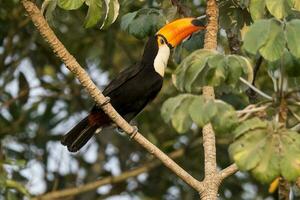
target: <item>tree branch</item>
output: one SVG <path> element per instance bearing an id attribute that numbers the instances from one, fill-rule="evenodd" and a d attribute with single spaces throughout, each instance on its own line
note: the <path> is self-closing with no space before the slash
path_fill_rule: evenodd
<path id="1" fill-rule="evenodd" d="M 260 90 L 243 78 L 241 77 L 240 76 L 239 80 L 250 88 L 258 94 L 267 99 L 272 101 L 273 99 L 272 97 Z"/>
<path id="2" fill-rule="evenodd" d="M 77 77 L 81 84 L 87 91 L 98 105 L 102 105 L 106 102 L 106 98 L 97 87 L 89 77 L 85 71 L 79 64 L 76 60 L 67 50 L 64 46 L 59 40 L 49 26 L 40 11 L 34 3 L 29 0 L 21 0 L 22 3 L 29 16 L 40 33 L 44 39 L 50 46 L 55 54 L 59 57 L 70 71 Z M 204 188 L 203 184 L 194 178 L 171 159 L 158 148 L 150 142 L 131 126 L 127 121 L 122 118 L 110 104 L 105 104 L 102 108 L 105 113 L 110 117 L 112 121 L 133 139 L 145 148 L 145 149 L 158 158 L 161 162 L 178 176 L 185 182 L 199 192 L 203 192 Z"/>
<path id="3" fill-rule="evenodd" d="M 118 176 L 111 176 L 95 181 L 79 186 L 73 188 L 65 189 L 57 191 L 50 192 L 40 196 L 38 196 L 32 199 L 33 200 L 49 200 L 62 198 L 70 196 L 73 196 L 99 188 L 101 186 L 109 184 L 115 184 L 126 180 L 129 178 L 137 176 L 140 174 L 147 172 L 153 169 L 161 164 L 160 160 L 154 159 L 150 161 L 141 166 L 131 170 L 129 170 L 125 172 Z M 180 157 L 184 154 L 185 150 L 186 149 L 182 148 L 177 150 L 176 150 L 169 154 L 169 157 L 174 159 Z"/>
<path id="4" fill-rule="evenodd" d="M 206 185 L 206 190 L 200 194 L 200 198 L 206 200 L 213 200 L 217 198 L 218 189 L 220 182 L 220 178 L 217 170 L 216 155 L 216 145 L 215 134 L 211 122 L 203 127 L 202 134 L 203 132 L 203 140 L 205 167 L 204 165 L 205 171 L 205 177 L 203 181 L 204 185 Z M 208 18 L 207 31 L 205 35 L 204 46 L 205 49 L 217 49 L 218 20 L 218 8 L 216 0 L 207 0 L 207 5 L 206 14 Z M 203 89 L 203 95 L 206 100 L 215 99 L 214 88 L 210 86 L 204 86 Z"/>
<path id="5" fill-rule="evenodd" d="M 216 200 L 219 186 L 222 180 L 236 172 L 238 170 L 236 165 L 233 164 L 220 172 L 219 173 L 217 169 L 216 154 L 216 145 L 215 134 L 211 122 L 203 127 L 202 134 L 203 132 L 203 142 L 205 162 L 205 177 L 202 183 L 207 187 L 203 193 L 200 193 L 200 198 L 204 200 Z M 218 6 L 216 0 L 207 0 L 207 7 L 206 14 L 208 18 L 208 24 L 206 29 L 207 31 L 205 35 L 204 48 L 209 49 L 217 49 L 218 20 L 219 14 Z M 215 99 L 214 88 L 210 86 L 204 86 L 203 89 L 203 95 L 206 100 Z"/>
<path id="6" fill-rule="evenodd" d="M 238 170 L 238 168 L 236 164 L 231 164 L 231 165 L 224 169 L 220 172 L 221 178 L 221 180 L 223 180 L 229 176 L 237 172 Z"/>

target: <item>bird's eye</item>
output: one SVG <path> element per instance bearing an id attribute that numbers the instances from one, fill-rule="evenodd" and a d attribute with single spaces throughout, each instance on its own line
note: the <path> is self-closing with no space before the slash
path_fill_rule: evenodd
<path id="1" fill-rule="evenodd" d="M 165 43 L 163 39 L 160 39 L 160 43 L 163 45 Z"/>

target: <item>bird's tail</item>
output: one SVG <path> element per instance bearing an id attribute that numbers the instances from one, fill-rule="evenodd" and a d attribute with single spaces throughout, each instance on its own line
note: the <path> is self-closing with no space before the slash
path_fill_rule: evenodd
<path id="1" fill-rule="evenodd" d="M 90 123 L 89 116 L 91 115 L 89 115 L 82 120 L 65 135 L 63 137 L 61 141 L 62 144 L 66 146 L 70 152 L 75 152 L 77 151 L 84 146 L 93 135 L 98 128 L 100 128 L 100 126 L 96 123 Z"/>

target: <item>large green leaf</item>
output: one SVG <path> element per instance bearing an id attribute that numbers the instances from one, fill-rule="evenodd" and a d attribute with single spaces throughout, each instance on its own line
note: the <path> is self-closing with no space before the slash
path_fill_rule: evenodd
<path id="1" fill-rule="evenodd" d="M 181 105 L 176 109 L 172 118 L 172 125 L 178 133 L 183 133 L 187 132 L 190 128 L 192 124 L 192 121 L 190 116 L 188 112 L 191 102 L 194 98 L 185 98 L 181 103 Z"/>
<path id="2" fill-rule="evenodd" d="M 300 31 L 300 21 L 299 19 L 295 19 L 290 21 L 286 24 L 286 35 L 288 46 L 288 47 L 290 51 L 295 57 L 300 58 L 300 39 L 299 35 Z"/>
<path id="3" fill-rule="evenodd" d="M 271 20 L 256 20 L 250 27 L 248 31 L 245 36 L 244 41 L 244 48 L 249 52 L 253 54 L 257 54 L 256 53 L 266 42 L 267 41 L 270 30 L 271 24 Z"/>
<path id="4" fill-rule="evenodd" d="M 86 0 L 58 0 L 58 6 L 66 10 L 73 10 L 77 9 L 81 7 L 85 1 Z"/>
<path id="5" fill-rule="evenodd" d="M 277 19 L 281 19 L 287 16 L 289 13 L 291 9 L 290 5 L 288 0 L 266 0 L 266 5 L 271 14 L 277 18 Z"/>
<path id="6" fill-rule="evenodd" d="M 183 133 L 187 131 L 188 131 L 192 124 L 192 121 L 188 111 L 191 103 L 197 96 L 189 94 L 182 94 L 175 97 L 170 98 L 164 102 L 164 103 L 161 109 L 161 113 L 163 118 L 166 123 L 171 122 L 172 125 L 178 133 Z"/>
<path id="7" fill-rule="evenodd" d="M 232 88 L 236 88 L 236 86 L 240 77 L 243 77 L 247 79 L 251 82 L 253 78 L 253 72 L 252 67 L 249 61 L 245 58 L 241 56 L 233 55 L 223 55 L 211 50 L 202 49 L 194 52 L 184 59 L 181 63 L 177 68 L 174 74 L 173 78 L 173 82 L 176 87 L 181 91 L 194 92 L 199 92 L 203 86 L 207 85 L 216 86 L 220 86 L 226 84 L 232 87 Z"/>
<path id="8" fill-rule="evenodd" d="M 193 89 L 193 85 L 200 74 L 206 65 L 207 61 L 208 58 L 216 54 L 218 52 L 210 50 L 202 49 L 201 49 L 195 51 L 184 59 L 181 63 L 177 68 L 174 75 L 173 81 L 175 86 L 181 91 L 186 91 L 191 92 Z"/>
<path id="9" fill-rule="evenodd" d="M 187 94 L 181 94 L 175 97 L 172 97 L 166 100 L 162 106 L 161 109 L 161 114 L 165 122 L 167 123 L 171 120 L 173 115 L 175 111 L 181 104 L 186 98 L 190 98 L 194 96 L 193 95 Z"/>
<path id="10" fill-rule="evenodd" d="M 270 61 L 274 61 L 279 59 L 283 52 L 285 47 L 285 39 L 284 35 L 283 28 L 282 24 L 278 21 L 274 19 L 271 20 L 270 29 L 271 31 L 269 32 L 267 41 L 266 42 L 260 49 L 259 51 L 262 56 L 266 59 Z"/>
<path id="11" fill-rule="evenodd" d="M 239 89 L 244 90 L 249 89 L 243 84 L 239 84 L 242 83 L 238 80 L 242 77 L 250 82 L 252 82 L 253 78 L 253 68 L 249 60 L 246 58 L 242 56 L 234 55 L 229 55 L 227 56 L 226 57 L 226 67 L 227 75 L 225 83 L 235 89 Z"/>
<path id="12" fill-rule="evenodd" d="M 231 105 L 219 100 L 217 100 L 215 104 L 216 104 L 217 112 L 215 116 L 213 117 L 211 122 L 216 133 L 217 134 L 225 134 L 233 132 L 234 128 L 237 126 L 238 120 L 235 109 L 231 106 Z"/>
<path id="13" fill-rule="evenodd" d="M 247 171 L 251 171 L 256 178 L 262 182 L 272 182 L 276 177 L 281 176 L 291 181 L 293 181 L 300 176 L 300 134 L 281 128 L 272 122 L 262 121 L 256 118 L 243 122 L 235 131 L 236 140 L 230 145 L 229 152 L 231 156 L 241 170 Z"/>
<path id="14" fill-rule="evenodd" d="M 85 21 L 85 28 L 89 28 L 96 25 L 99 20 L 101 19 L 102 11 L 102 1 L 94 0 L 86 0 L 86 4 L 89 6 L 87 15 Z"/>
<path id="15" fill-rule="evenodd" d="M 235 162 L 238 166 L 240 170 L 245 171 L 250 170 L 256 166 L 257 166 L 263 155 L 264 146 L 267 139 L 267 132 L 261 129 L 257 129 L 257 130 L 246 132 L 248 133 L 244 135 L 240 137 L 240 138 L 230 145 L 229 149 L 229 153 Z"/>
<path id="16" fill-rule="evenodd" d="M 189 112 L 192 119 L 199 127 L 203 127 L 206 124 L 210 122 L 211 118 L 217 114 L 217 108 L 215 104 L 212 100 L 205 102 L 204 98 L 202 96 L 198 96 L 200 97 L 194 99 L 191 104 L 189 108 Z"/>
<path id="17" fill-rule="evenodd" d="M 246 33 L 244 43 L 244 48 L 249 52 L 253 54 L 256 54 L 258 50 L 262 56 L 267 60 L 272 61 L 279 59 L 282 54 L 285 47 L 285 39 L 282 24 L 278 21 L 274 19 L 271 19 L 267 20 L 258 20 L 251 26 L 250 27 L 248 32 Z"/>
<path id="18" fill-rule="evenodd" d="M 262 19 L 264 17 L 265 11 L 266 2 L 265 1 L 267 0 L 251 0 L 250 3 L 250 11 L 251 15 L 254 20 Z"/>
<path id="19" fill-rule="evenodd" d="M 261 157 L 261 159 L 253 169 L 251 170 L 253 174 L 256 178 L 262 182 L 264 182 L 268 183 L 272 181 L 277 177 L 280 176 L 280 165 L 279 163 L 281 158 L 280 157 L 279 147 L 280 145 L 280 140 L 278 135 L 274 135 L 265 134 L 265 137 L 261 140 L 257 142 L 261 144 L 265 143 L 264 144 L 263 149 L 263 154 Z"/>
<path id="20" fill-rule="evenodd" d="M 208 64 L 208 68 L 207 72 L 203 78 L 205 78 L 206 82 L 205 85 L 215 86 L 219 86 L 220 85 L 225 81 L 227 74 L 227 72 L 225 68 L 226 66 L 225 61 L 226 63 L 225 56 L 220 54 L 219 54 L 209 58 L 207 64 Z"/>

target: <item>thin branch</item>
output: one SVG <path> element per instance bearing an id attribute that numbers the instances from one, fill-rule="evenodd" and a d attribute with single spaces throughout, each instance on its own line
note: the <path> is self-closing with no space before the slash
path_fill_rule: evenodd
<path id="1" fill-rule="evenodd" d="M 231 165 L 224 169 L 220 172 L 221 180 L 223 180 L 229 176 L 237 172 L 238 170 L 238 168 L 236 164 L 231 164 Z"/>
<path id="2" fill-rule="evenodd" d="M 50 192 L 40 196 L 38 196 L 32 199 L 33 200 L 49 200 L 62 198 L 70 196 L 74 196 L 83 193 L 96 189 L 104 185 L 110 184 L 114 184 L 122 182 L 128 179 L 129 178 L 138 176 L 138 175 L 149 171 L 153 169 L 161 164 L 158 159 L 154 159 L 150 161 L 137 168 L 123 172 L 121 175 L 115 176 L 111 176 L 95 181 L 79 186 L 73 188 L 65 189 L 57 191 Z M 180 157 L 184 155 L 185 149 L 181 148 L 169 154 L 169 157 L 174 159 Z"/>
<path id="3" fill-rule="evenodd" d="M 254 91 L 263 97 L 267 99 L 272 101 L 273 99 L 272 97 L 260 90 L 254 86 L 246 80 L 244 78 L 240 77 L 239 80 L 249 87 Z"/>
<path id="4" fill-rule="evenodd" d="M 193 177 L 165 154 L 158 148 L 150 142 L 137 131 L 124 119 L 123 119 L 111 105 L 111 104 L 105 104 L 106 100 L 106 98 L 97 87 L 89 77 L 85 71 L 59 40 L 49 26 L 40 11 L 34 3 L 28 0 L 21 0 L 22 4 L 32 20 L 34 24 L 44 39 L 50 46 L 55 54 L 59 57 L 70 71 L 77 77 L 81 84 L 87 91 L 98 105 L 106 105 L 102 106 L 103 111 L 110 117 L 112 121 L 133 139 L 141 145 L 148 151 L 155 156 L 167 167 L 171 170 L 184 181 L 189 185 L 199 192 L 203 192 L 204 188 L 203 184 Z"/>
<path id="5" fill-rule="evenodd" d="M 266 105 L 265 106 L 250 108 L 252 109 L 245 109 L 236 111 L 237 115 L 242 115 L 244 114 L 258 112 L 264 110 L 270 106 Z"/>

